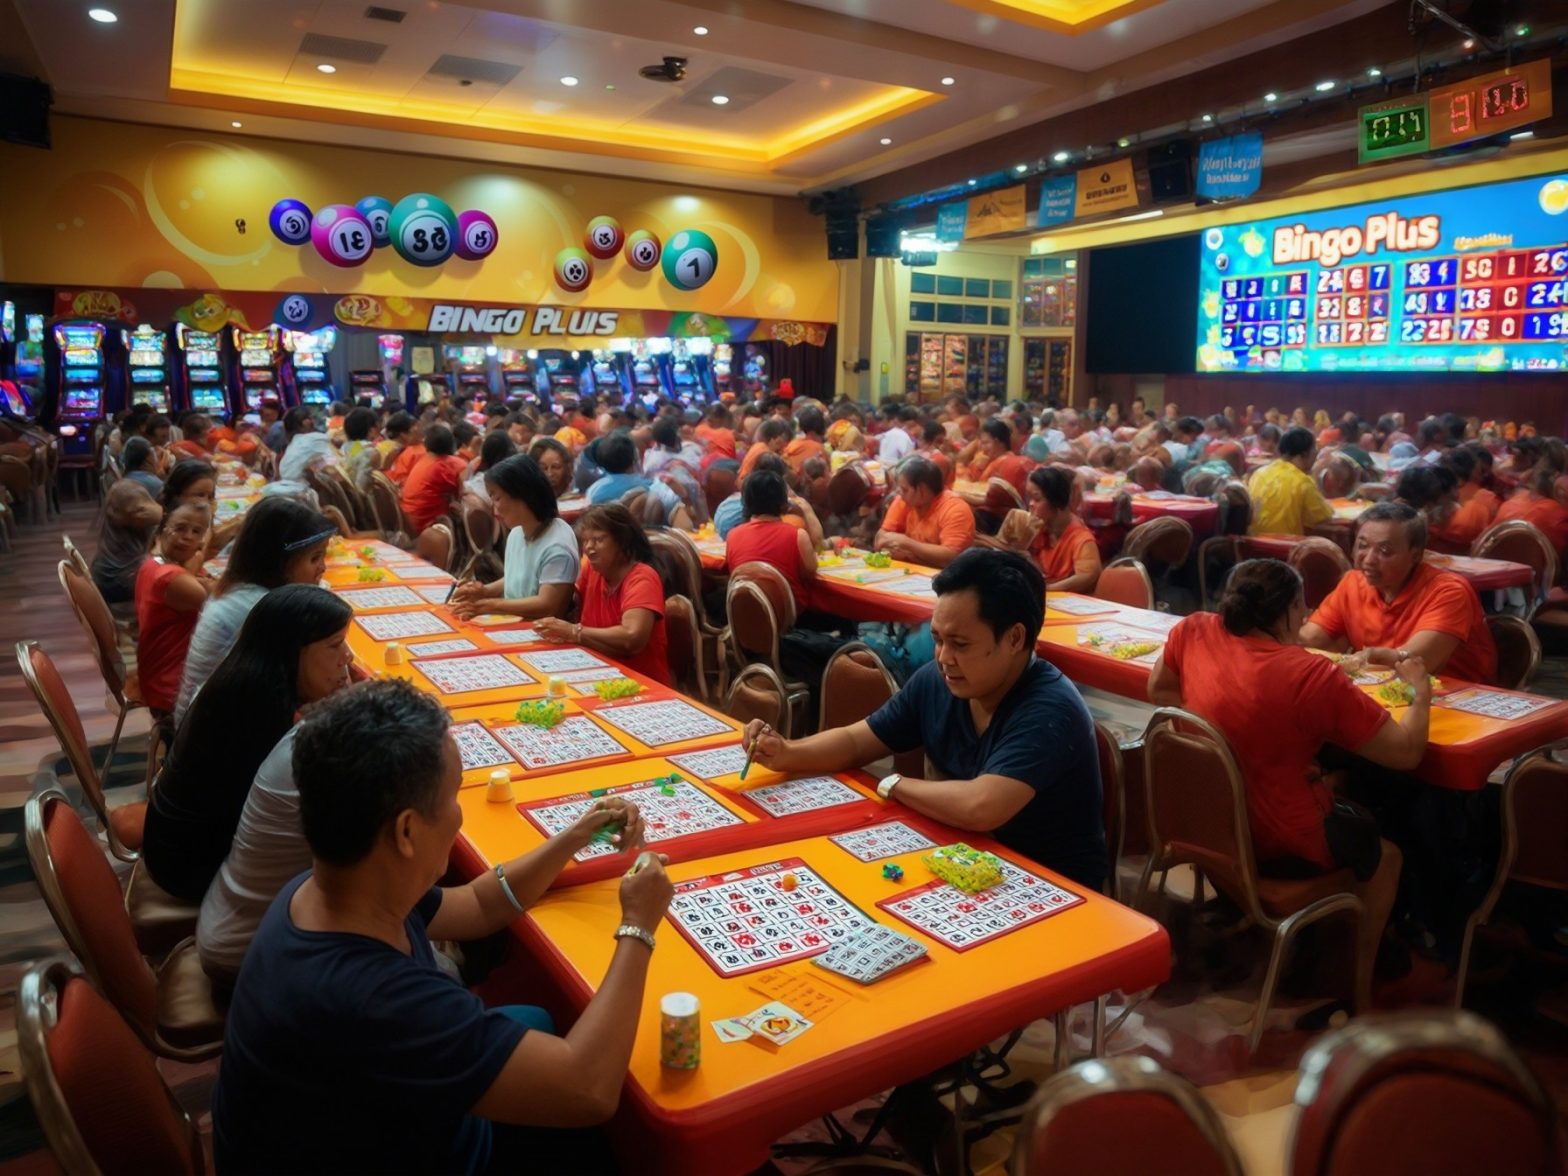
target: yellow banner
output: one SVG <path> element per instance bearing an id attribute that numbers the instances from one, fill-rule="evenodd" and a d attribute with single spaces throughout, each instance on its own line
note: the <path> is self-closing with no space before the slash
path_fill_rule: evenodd
<path id="1" fill-rule="evenodd" d="M 969 198 L 965 231 L 965 239 L 989 236 L 998 233 L 1021 230 L 1027 228 L 1027 210 L 1025 186 L 1018 186 Z"/>
<path id="2" fill-rule="evenodd" d="M 1077 193 L 1074 216 L 1079 217 L 1100 213 L 1137 207 L 1139 202 L 1132 163 L 1127 157 L 1097 166 L 1080 170 L 1077 174 Z"/>

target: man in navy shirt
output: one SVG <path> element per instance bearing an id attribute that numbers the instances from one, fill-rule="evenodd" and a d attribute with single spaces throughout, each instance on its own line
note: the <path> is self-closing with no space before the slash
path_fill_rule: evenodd
<path id="1" fill-rule="evenodd" d="M 219 1080 L 212 1099 L 216 1169 L 221 1173 L 478 1173 L 492 1162 L 493 1123 L 573 1128 L 605 1121 L 616 1109 L 637 1030 L 653 938 L 673 891 L 657 855 L 645 854 L 621 884 L 622 923 L 608 970 L 576 1024 L 563 1038 L 544 1030 L 548 1018 L 492 1010 L 437 967 L 429 938 L 477 939 L 506 927 L 601 829 L 621 826 L 611 839 L 624 849 L 640 844 L 643 826 L 634 806 L 610 798 L 546 844 L 463 887 L 437 887 L 463 817 L 457 799 L 462 764 L 443 707 L 405 682 L 375 681 L 348 688 L 310 712 L 297 728 L 293 760 L 303 831 L 314 856 L 314 868 L 282 889 L 248 949 L 231 1003 Z M 549 1139 L 527 1153 L 543 1155 Z"/>
<path id="2" fill-rule="evenodd" d="M 921 746 L 939 778 L 928 781 L 890 775 L 879 784 L 878 793 L 956 828 L 990 833 L 1001 843 L 1093 890 L 1101 887 L 1108 869 L 1097 750 L 1092 720 L 1078 691 L 1055 667 L 1035 656 L 1034 647 L 1044 616 L 1045 584 L 1040 569 L 1019 553 L 975 548 L 963 552 L 932 582 L 937 598 L 931 626 L 936 658 L 918 670 L 898 694 L 866 720 L 789 742 L 758 719 L 749 724 L 744 738 L 761 764 L 788 773 L 838 772 Z"/>

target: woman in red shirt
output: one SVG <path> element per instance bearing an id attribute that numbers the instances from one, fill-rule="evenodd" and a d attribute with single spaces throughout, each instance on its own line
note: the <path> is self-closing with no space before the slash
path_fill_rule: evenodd
<path id="1" fill-rule="evenodd" d="M 1031 471 L 1027 485 L 1027 500 L 1030 513 L 1045 524 L 1031 552 L 1046 578 L 1048 590 L 1091 594 L 1094 590 L 1103 566 L 1094 534 L 1071 508 L 1075 477 L 1069 470 L 1056 466 L 1046 466 Z"/>
<path id="2" fill-rule="evenodd" d="M 805 531 L 783 521 L 782 516 L 789 503 L 788 488 L 779 473 L 759 469 L 747 478 L 742 488 L 741 499 L 744 521 L 730 530 L 726 538 L 726 569 L 731 575 L 742 562 L 763 562 L 777 569 L 788 582 L 796 601 L 797 615 L 805 613 L 807 606 L 806 581 L 815 580 L 817 568 L 816 555 L 810 538 Z"/>
<path id="3" fill-rule="evenodd" d="M 1258 869 L 1264 876 L 1304 878 L 1348 867 L 1355 871 L 1355 889 L 1366 910 L 1361 926 L 1363 960 L 1372 960 L 1395 897 L 1402 860 L 1399 850 L 1385 838 L 1378 841 L 1380 853 L 1356 844 L 1372 817 L 1338 806 L 1313 763 L 1323 743 L 1332 743 L 1383 767 L 1406 772 L 1419 764 L 1427 742 L 1431 690 L 1425 665 L 1417 657 L 1398 663 L 1394 672 L 1414 689 L 1414 699 L 1398 720 L 1352 682 L 1335 661 L 1296 645 L 1296 636 L 1307 615 L 1300 576 L 1283 561 L 1257 558 L 1235 567 L 1216 613 L 1195 613 L 1174 627 L 1150 678 L 1149 697 L 1156 704 L 1180 706 L 1210 722 L 1224 735 L 1241 771 Z"/>
<path id="4" fill-rule="evenodd" d="M 592 506 L 578 522 L 579 544 L 588 566 L 582 570 L 576 585 L 580 609 L 577 623 L 549 617 L 536 620 L 534 628 L 547 641 L 578 644 L 605 654 L 646 677 L 671 686 L 664 615 L 665 591 L 657 571 L 652 567 L 652 549 L 641 526 L 623 504 L 616 502 Z"/>
<path id="5" fill-rule="evenodd" d="M 1540 530 L 1558 553 L 1559 559 L 1568 558 L 1568 511 L 1555 496 L 1557 472 L 1548 462 L 1542 461 L 1525 478 L 1520 488 L 1502 504 L 1495 518 L 1497 522 L 1519 519 L 1529 522 Z"/>
<path id="6" fill-rule="evenodd" d="M 179 503 L 165 514 L 157 534 L 158 554 L 142 562 L 135 582 L 135 603 L 138 623 L 137 668 L 141 696 L 154 713 L 173 714 L 189 645 L 201 609 L 208 599 L 210 581 L 200 569 L 211 517 L 207 505 L 198 499 Z"/>

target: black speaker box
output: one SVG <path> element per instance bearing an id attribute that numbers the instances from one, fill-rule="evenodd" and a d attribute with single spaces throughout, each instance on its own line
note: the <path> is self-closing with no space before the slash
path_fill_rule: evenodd
<path id="1" fill-rule="evenodd" d="M 47 148 L 51 147 L 51 141 L 48 114 L 52 101 L 51 88 L 41 80 L 0 72 L 0 139 L 18 144 Z"/>
<path id="2" fill-rule="evenodd" d="M 1179 140 L 1151 149 L 1148 155 L 1148 170 L 1151 198 L 1154 204 L 1190 198 L 1194 191 L 1192 168 L 1193 147 L 1191 141 Z"/>
<path id="3" fill-rule="evenodd" d="M 902 252 L 901 240 L 903 229 L 903 219 L 893 214 L 870 218 L 866 224 L 866 256 L 873 258 L 888 258 L 901 256 Z"/>
<path id="4" fill-rule="evenodd" d="M 826 218 L 826 229 L 829 260 L 854 260 L 859 258 L 859 227 L 857 215 L 853 212 L 845 213 L 829 212 Z"/>

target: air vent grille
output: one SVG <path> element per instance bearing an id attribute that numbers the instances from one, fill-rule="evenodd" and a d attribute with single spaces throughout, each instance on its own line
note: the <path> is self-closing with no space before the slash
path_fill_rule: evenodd
<path id="1" fill-rule="evenodd" d="M 371 65 L 378 63 L 386 49 L 386 45 L 368 41 L 309 33 L 301 40 L 300 53 L 304 56 Z"/>
<path id="2" fill-rule="evenodd" d="M 397 24 L 402 22 L 408 14 L 404 11 L 380 6 L 371 6 L 366 9 L 364 16 L 368 19 Z"/>

